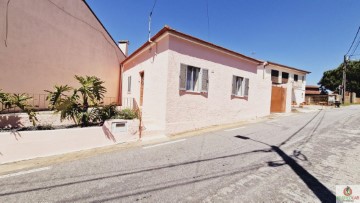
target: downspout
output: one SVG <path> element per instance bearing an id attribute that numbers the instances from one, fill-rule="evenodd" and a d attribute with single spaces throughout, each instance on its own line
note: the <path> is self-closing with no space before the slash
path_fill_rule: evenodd
<path id="1" fill-rule="evenodd" d="M 269 66 L 269 64 L 266 60 L 263 64 L 263 79 L 265 79 L 265 69 L 268 64 Z"/>
<path id="2" fill-rule="evenodd" d="M 120 77 L 119 86 L 119 92 L 118 103 L 121 107 L 122 105 L 122 91 L 123 75 L 123 64 L 120 64 L 120 75 L 119 79 Z"/>

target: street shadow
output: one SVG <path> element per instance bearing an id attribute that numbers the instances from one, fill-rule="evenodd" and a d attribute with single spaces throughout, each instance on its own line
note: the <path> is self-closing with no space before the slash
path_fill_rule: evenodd
<path id="1" fill-rule="evenodd" d="M 321 202 L 334 202 L 336 199 L 334 194 L 316 178 L 300 165 L 293 159 L 281 150 L 279 147 L 275 146 L 271 146 L 271 147 L 275 153 L 276 152 L 284 161 L 287 165 L 291 167 L 291 168 L 302 180 L 307 186 L 318 198 Z"/>
<path id="2" fill-rule="evenodd" d="M 302 126 L 295 132 L 286 139 L 286 140 L 281 143 L 280 143 L 279 147 L 281 147 L 281 146 L 286 144 L 288 142 L 295 136 L 300 132 L 315 119 L 322 111 L 321 109 L 320 111 L 313 116 L 309 121 Z"/>
<path id="3" fill-rule="evenodd" d="M 300 165 L 292 158 L 285 153 L 285 152 L 281 150 L 279 146 L 270 145 L 268 144 L 245 136 L 237 135 L 236 138 L 239 138 L 245 140 L 250 140 L 256 142 L 261 143 L 270 147 L 271 147 L 272 151 L 275 152 L 282 158 L 283 162 L 268 162 L 268 166 L 272 167 L 276 167 L 284 165 L 288 165 L 317 197 L 321 202 L 334 202 L 336 199 L 334 194 L 316 178 Z M 293 156 L 298 157 L 302 160 L 308 160 L 306 156 L 301 153 L 301 151 L 296 151 L 296 149 L 293 153 Z"/>

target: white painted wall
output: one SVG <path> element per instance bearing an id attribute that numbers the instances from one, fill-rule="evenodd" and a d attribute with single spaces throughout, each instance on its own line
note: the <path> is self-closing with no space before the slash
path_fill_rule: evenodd
<path id="1" fill-rule="evenodd" d="M 147 131 L 148 130 L 165 130 L 166 98 L 166 90 L 168 66 L 168 51 L 166 51 L 168 47 L 168 40 L 163 40 L 159 42 L 153 43 L 137 56 L 123 65 L 123 83 L 122 87 L 123 91 L 123 98 L 127 97 L 134 98 L 138 106 L 140 102 L 140 72 L 144 70 L 144 90 L 142 110 L 143 119 L 143 123 Z M 131 76 L 131 92 L 128 92 L 128 76 Z"/>
<path id="2" fill-rule="evenodd" d="M 258 72 L 258 65 L 254 63 L 225 54 L 218 51 L 194 44 L 174 36 L 170 36 L 169 66 L 167 90 L 166 127 L 166 133 L 171 134 L 201 128 L 207 126 L 237 122 L 246 119 L 260 117 L 270 114 L 271 82 L 269 77 L 264 78 Z M 186 93 L 179 91 L 179 83 L 180 65 L 181 63 L 201 68 L 205 68 L 209 70 L 209 89 L 207 95 L 199 94 Z M 232 86 L 232 75 L 244 77 L 250 79 L 248 99 L 242 98 L 232 98 L 231 94 Z"/>

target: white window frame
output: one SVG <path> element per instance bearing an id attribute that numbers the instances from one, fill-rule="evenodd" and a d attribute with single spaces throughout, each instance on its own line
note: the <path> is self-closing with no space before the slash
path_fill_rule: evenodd
<path id="1" fill-rule="evenodd" d="M 209 71 L 208 69 L 184 64 L 181 64 L 180 66 L 179 87 L 179 91 L 184 91 L 192 93 L 203 93 L 207 94 L 208 93 L 209 85 Z"/>
<path id="2" fill-rule="evenodd" d="M 236 86 L 235 92 L 235 96 L 242 97 L 244 97 L 245 89 L 245 79 L 244 77 L 236 76 L 235 77 L 235 88 Z"/>
<path id="3" fill-rule="evenodd" d="M 187 66 L 186 73 L 186 91 L 189 92 L 201 92 L 202 82 L 202 69 L 198 67 L 191 66 Z M 197 81 L 194 81 L 195 71 L 193 70 L 198 70 L 198 74 L 196 80 Z M 189 78 L 189 69 L 190 69 L 192 73 L 190 74 L 191 78 Z M 196 84 L 193 83 L 195 82 Z"/>
<path id="4" fill-rule="evenodd" d="M 248 98 L 249 96 L 249 78 L 246 78 L 242 76 L 234 75 L 232 77 L 232 96 L 239 97 Z"/>

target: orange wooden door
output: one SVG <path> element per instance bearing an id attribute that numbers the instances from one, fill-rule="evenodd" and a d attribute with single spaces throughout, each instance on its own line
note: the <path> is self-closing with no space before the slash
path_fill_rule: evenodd
<path id="1" fill-rule="evenodd" d="M 270 108 L 271 113 L 280 112 L 285 112 L 286 108 L 286 88 L 279 87 L 273 86 L 272 85 L 271 103 L 271 110 Z"/>

